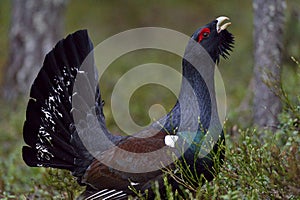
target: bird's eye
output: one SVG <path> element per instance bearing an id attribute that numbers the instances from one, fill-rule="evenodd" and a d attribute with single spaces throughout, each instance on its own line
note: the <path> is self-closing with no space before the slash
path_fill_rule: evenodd
<path id="1" fill-rule="evenodd" d="M 201 42 L 204 38 L 208 38 L 210 34 L 210 29 L 208 28 L 204 28 L 200 33 L 198 38 L 198 42 Z"/>
<path id="2" fill-rule="evenodd" d="M 203 38 L 207 38 L 209 36 L 209 32 L 204 32 L 203 34 Z"/>

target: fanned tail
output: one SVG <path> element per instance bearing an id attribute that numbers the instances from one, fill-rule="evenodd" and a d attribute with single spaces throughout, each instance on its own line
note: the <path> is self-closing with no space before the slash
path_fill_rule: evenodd
<path id="1" fill-rule="evenodd" d="M 86 30 L 82 30 L 70 35 L 65 39 L 58 42 L 52 51 L 46 55 L 43 65 L 39 73 L 32 86 L 26 113 L 26 119 L 23 129 L 23 135 L 25 142 L 28 146 L 23 146 L 23 158 L 26 164 L 30 166 L 40 166 L 67 169 L 73 172 L 74 175 L 80 177 L 93 160 L 93 156 L 87 151 L 78 137 L 74 123 L 72 112 L 72 98 L 75 79 L 80 67 L 87 56 L 93 50 L 93 46 L 89 38 Z M 95 100 L 94 104 L 100 124 L 105 125 L 101 99 L 98 85 L 94 88 Z M 88 73 L 93 77 L 93 81 L 97 81 L 94 73 Z M 94 65 L 93 60 L 90 64 Z"/>

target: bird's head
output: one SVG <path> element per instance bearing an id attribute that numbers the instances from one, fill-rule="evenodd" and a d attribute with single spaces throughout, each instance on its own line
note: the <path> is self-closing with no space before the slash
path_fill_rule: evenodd
<path id="1" fill-rule="evenodd" d="M 201 44 L 203 48 L 207 51 L 215 63 L 218 63 L 220 55 L 225 58 L 229 55 L 229 51 L 231 51 L 233 47 L 234 39 L 233 35 L 226 30 L 227 27 L 231 24 L 228 17 L 220 16 L 222 17 L 219 17 L 215 20 L 208 24 L 196 30 L 194 34 L 192 35 L 192 39 Z"/>

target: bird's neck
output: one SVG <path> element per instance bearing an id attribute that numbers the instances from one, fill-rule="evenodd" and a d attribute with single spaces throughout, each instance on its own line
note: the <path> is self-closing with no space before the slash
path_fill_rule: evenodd
<path id="1" fill-rule="evenodd" d="M 187 52 L 183 60 L 182 67 L 182 82 L 180 91 L 179 96 L 177 102 L 170 113 L 168 115 L 167 120 L 164 126 L 165 130 L 172 131 L 174 132 L 174 127 L 178 131 L 191 131 L 195 132 L 202 131 L 200 132 L 207 131 L 209 128 L 211 123 L 220 123 L 217 120 L 218 117 L 215 93 L 214 80 L 214 74 L 215 64 L 206 52 L 202 52 L 198 50 L 196 55 L 190 55 L 194 53 Z"/>
<path id="2" fill-rule="evenodd" d="M 200 127 L 206 130 L 208 129 L 211 119 L 212 112 L 213 110 L 212 105 L 215 100 L 214 77 L 214 68 L 212 68 L 204 74 L 201 74 L 201 71 L 197 67 L 192 65 L 184 59 L 183 62 L 183 74 L 182 83 L 178 100 L 178 102 L 175 107 L 175 109 L 180 110 L 182 120 L 181 124 L 186 124 L 182 127 L 185 129 L 188 128 L 193 130 L 196 126 L 198 131 Z"/>

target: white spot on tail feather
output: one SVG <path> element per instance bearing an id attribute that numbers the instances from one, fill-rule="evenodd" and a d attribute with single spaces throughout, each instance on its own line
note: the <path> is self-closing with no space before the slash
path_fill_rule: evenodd
<path id="1" fill-rule="evenodd" d="M 39 143 L 36 144 L 37 156 L 38 160 L 49 160 L 55 156 L 50 152 L 49 151 L 45 146 Z"/>
<path id="2" fill-rule="evenodd" d="M 85 72 L 86 71 L 78 70 L 79 75 L 80 74 L 84 74 Z"/>

